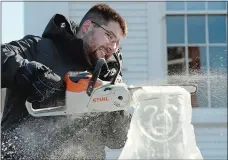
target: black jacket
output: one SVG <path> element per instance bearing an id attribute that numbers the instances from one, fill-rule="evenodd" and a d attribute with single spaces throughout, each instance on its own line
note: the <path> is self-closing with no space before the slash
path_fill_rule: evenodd
<path id="1" fill-rule="evenodd" d="M 14 159 L 24 158 L 27 159 L 89 159 L 104 159 L 104 147 L 115 148 L 123 148 L 127 137 L 127 132 L 130 120 L 130 116 L 122 111 L 107 113 L 88 114 L 81 118 L 75 118 L 72 116 L 60 116 L 36 118 L 29 115 L 26 109 L 25 104 L 26 97 L 15 90 L 14 83 L 14 75 L 26 60 L 39 62 L 49 67 L 56 73 L 62 77 L 69 71 L 82 71 L 89 70 L 93 68 L 82 51 L 82 40 L 78 39 L 73 40 L 75 31 L 72 28 L 69 22 L 64 16 L 57 14 L 52 17 L 44 31 L 42 37 L 32 35 L 28 35 L 19 40 L 8 43 L 1 46 L 2 78 L 2 88 L 7 88 L 7 90 L 1 125 L 1 155 L 3 159 L 9 158 Z M 63 22 L 67 25 L 65 29 L 60 27 Z M 115 67 L 115 63 L 110 61 L 110 67 Z"/>

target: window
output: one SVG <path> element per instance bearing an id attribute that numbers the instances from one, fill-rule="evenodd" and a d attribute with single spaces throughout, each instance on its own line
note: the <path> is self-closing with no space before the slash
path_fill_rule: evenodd
<path id="1" fill-rule="evenodd" d="M 201 77 L 200 75 L 197 79 L 197 82 L 195 79 L 195 83 L 197 83 L 197 90 L 196 97 L 197 97 L 196 99 L 197 103 L 199 106 L 199 107 L 203 108 L 207 108 L 209 105 L 208 99 L 209 99 L 208 91 L 208 87 L 207 82 L 208 80 L 206 76 L 201 75 Z"/>
<path id="2" fill-rule="evenodd" d="M 205 2 L 187 2 L 187 10 L 204 10 L 205 8 Z"/>
<path id="3" fill-rule="evenodd" d="M 209 52 L 210 68 L 211 76 L 210 80 L 211 92 L 211 106 L 215 108 L 222 107 L 226 107 L 227 105 L 227 47 L 214 46 L 212 47 L 213 46 L 209 47 Z"/>
<path id="4" fill-rule="evenodd" d="M 227 73 L 227 47 L 223 47 L 215 46 L 216 47 L 212 46 L 214 47 L 209 47 L 209 52 L 210 68 L 210 72 L 213 73 L 219 74 L 219 73 L 223 74 Z"/>
<path id="5" fill-rule="evenodd" d="M 184 10 L 185 9 L 184 2 L 167 2 L 166 5 L 166 9 L 169 11 L 175 11 Z"/>
<path id="6" fill-rule="evenodd" d="M 168 82 L 171 84 L 182 84 L 197 83 L 198 85 L 198 91 L 196 96 L 192 96 L 192 107 L 204 106 L 202 107 L 204 107 L 208 105 L 207 98 L 208 98 L 207 91 L 207 86 L 205 83 L 205 78 L 189 79 L 189 77 L 185 76 L 184 75 L 186 71 L 186 58 L 185 47 L 181 46 L 178 46 L 174 47 L 169 47 L 167 48 L 168 58 L 168 73 L 169 77 L 168 78 Z M 205 47 L 191 46 L 192 47 L 188 47 L 189 59 L 188 57 L 189 65 L 189 72 L 192 74 L 201 73 L 205 70 L 206 73 L 206 56 Z"/>
<path id="7" fill-rule="evenodd" d="M 210 79 L 211 95 L 210 93 L 211 99 L 211 107 L 216 108 L 227 107 L 227 76 L 225 75 L 222 76 L 212 75 Z"/>
<path id="8" fill-rule="evenodd" d="M 191 75 L 198 74 L 205 74 L 207 72 L 206 55 L 206 48 L 204 47 L 193 46 L 189 46 L 188 48 L 189 66 L 189 72 Z"/>
<path id="9" fill-rule="evenodd" d="M 198 87 L 198 91 L 196 97 L 196 102 L 195 106 L 206 107 L 227 107 L 227 40 L 227 27 L 228 22 L 227 13 L 223 11 L 227 9 L 227 2 L 218 1 L 210 2 L 192 2 L 171 2 L 167 3 L 167 10 L 172 12 L 167 12 L 166 19 L 167 43 L 168 82 L 177 84 L 180 83 L 196 83 Z"/>
<path id="10" fill-rule="evenodd" d="M 211 10 L 226 10 L 226 7 L 227 5 L 225 1 L 221 2 L 223 1 L 218 2 L 212 1 L 214 2 L 207 2 L 208 4 L 208 9 Z"/>
<path id="11" fill-rule="evenodd" d="M 187 32 L 188 36 L 188 43 L 192 43 L 194 44 L 199 43 L 203 43 L 207 42 L 205 40 L 205 16 L 188 16 L 187 19 L 187 28 L 188 34 Z"/>
<path id="12" fill-rule="evenodd" d="M 225 0 L 223 1 L 211 1 L 207 2 L 201 1 L 189 1 L 185 2 L 181 1 L 170 1 L 166 2 L 166 10 L 169 11 L 185 11 L 185 3 L 186 5 L 186 10 L 189 11 L 199 11 L 206 10 L 206 9 L 211 11 L 216 10 L 226 10 L 227 8 L 227 3 Z"/>
<path id="13" fill-rule="evenodd" d="M 185 47 L 181 46 L 177 46 L 175 47 L 169 47 L 167 48 L 168 58 L 168 74 L 171 75 L 181 75 L 185 74 L 186 70 L 186 67 L 188 67 L 189 71 L 190 75 L 199 74 L 201 73 L 204 74 L 207 72 L 206 55 L 206 51 L 205 47 L 191 46 L 188 47 L 188 66 L 186 64 L 186 58 Z"/>
<path id="14" fill-rule="evenodd" d="M 226 35 L 228 35 L 224 33 L 226 33 L 226 27 L 227 29 L 226 22 L 226 16 L 224 15 L 209 15 L 208 18 L 208 22 L 209 38 L 209 43 L 226 43 Z"/>
<path id="15" fill-rule="evenodd" d="M 169 44 L 176 43 L 184 43 L 184 17 L 182 16 L 168 16 L 166 20 L 167 28 L 166 26 L 167 32 L 167 41 Z"/>
<path id="16" fill-rule="evenodd" d="M 177 74 L 178 75 L 183 74 L 183 73 L 185 70 L 185 48 L 183 47 L 168 47 L 167 51 L 168 53 L 168 73 L 169 75 L 173 75 Z"/>

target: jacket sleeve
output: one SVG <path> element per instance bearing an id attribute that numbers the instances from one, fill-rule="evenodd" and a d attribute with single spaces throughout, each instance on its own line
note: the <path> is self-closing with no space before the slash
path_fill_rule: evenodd
<path id="1" fill-rule="evenodd" d="M 23 38 L 19 40 L 8 42 L 10 43 L 1 44 L 1 77 L 2 75 L 1 80 L 2 80 L 1 84 L 1 88 L 12 88 L 14 83 L 14 77 L 19 68 L 23 67 L 29 61 L 33 60 L 36 54 L 37 43 L 39 42 L 41 38 L 39 37 L 34 36 L 30 35 L 28 35 Z"/>
<path id="2" fill-rule="evenodd" d="M 105 126 L 103 126 L 103 132 L 105 136 L 105 144 L 108 148 L 113 149 L 118 149 L 123 148 L 127 139 L 127 136 L 130 125 L 131 117 L 131 115 L 127 113 L 124 112 L 126 111 L 114 111 L 116 112 L 112 112 L 105 114 L 105 121 L 107 122 Z"/>

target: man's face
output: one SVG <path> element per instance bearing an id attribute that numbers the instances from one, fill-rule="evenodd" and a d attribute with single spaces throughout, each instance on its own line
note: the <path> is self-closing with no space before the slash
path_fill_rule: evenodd
<path id="1" fill-rule="evenodd" d="M 82 32 L 84 32 L 83 40 L 87 47 L 87 53 L 92 63 L 96 63 L 97 60 L 101 58 L 105 58 L 107 60 L 114 53 L 118 50 L 120 46 L 120 42 L 124 37 L 122 31 L 118 22 L 112 22 L 114 21 L 109 22 L 106 26 L 104 25 L 100 25 L 99 23 L 91 21 L 86 21 L 83 26 L 82 28 Z"/>

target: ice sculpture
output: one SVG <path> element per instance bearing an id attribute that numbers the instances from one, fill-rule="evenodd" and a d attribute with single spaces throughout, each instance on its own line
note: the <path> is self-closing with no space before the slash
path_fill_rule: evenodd
<path id="1" fill-rule="evenodd" d="M 139 103 L 135 109 L 130 126 L 128 135 L 128 139 L 118 159 L 187 159 L 203 159 L 203 158 L 196 144 L 194 130 L 193 126 L 191 123 L 192 111 L 190 93 L 184 89 L 180 87 L 176 86 L 155 86 L 153 87 L 149 86 L 147 87 L 143 87 L 143 89 L 139 90 L 135 93 L 135 97 Z"/>

